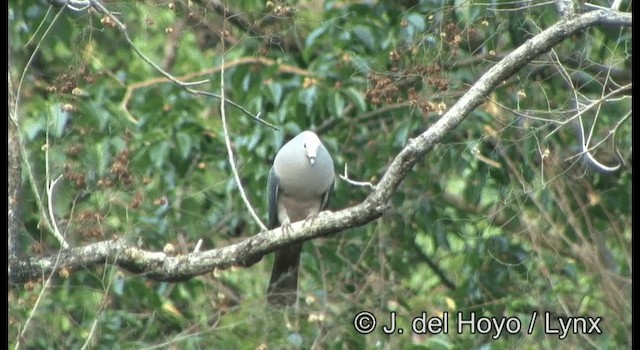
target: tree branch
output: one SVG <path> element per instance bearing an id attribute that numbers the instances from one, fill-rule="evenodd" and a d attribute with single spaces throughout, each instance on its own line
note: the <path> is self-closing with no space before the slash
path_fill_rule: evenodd
<path id="1" fill-rule="evenodd" d="M 378 185 L 378 191 L 373 192 L 368 199 L 375 203 L 385 203 L 391 196 L 415 164 L 443 138 L 446 133 L 452 130 L 462 122 L 472 110 L 483 102 L 490 92 L 536 57 L 548 51 L 555 45 L 575 32 L 593 25 L 600 24 L 628 26 L 632 26 L 632 17 L 630 13 L 623 13 L 606 10 L 599 10 L 590 12 L 562 20 L 528 40 L 498 63 L 489 69 L 447 113 L 431 127 L 416 138 L 409 140 L 408 144 L 397 156 L 391 164 Z"/>
<path id="2" fill-rule="evenodd" d="M 336 213 L 321 212 L 311 225 L 303 226 L 303 221 L 292 224 L 293 232 L 282 233 L 281 228 L 262 232 L 238 243 L 216 249 L 172 257 L 162 252 L 151 252 L 136 247 L 121 239 L 100 242 L 82 247 L 65 249 L 49 257 L 23 259 L 16 262 L 9 273 L 10 283 L 24 283 L 30 280 L 38 279 L 55 271 L 64 269 L 72 271 L 98 265 L 113 264 L 125 270 L 154 280 L 175 282 L 185 280 L 205 273 L 217 268 L 225 268 L 235 265 L 242 265 L 246 261 L 258 261 L 259 257 L 295 242 L 303 241 L 337 232 L 347 228 L 360 226 L 382 215 L 384 208 L 375 208 L 366 202 L 359 205 Z"/>
<path id="3" fill-rule="evenodd" d="M 19 206 L 21 195 L 21 180 L 22 178 L 21 165 L 20 144 L 19 131 L 15 122 L 19 116 L 13 114 L 15 109 L 15 101 L 13 86 L 11 78 L 9 73 L 8 82 L 8 103 L 10 116 L 8 119 L 8 216 L 8 254 L 9 262 L 17 260 L 19 249 L 18 241 L 19 229 L 21 226 L 21 216 L 19 210 Z"/>
<path id="4" fill-rule="evenodd" d="M 132 272 L 140 274 L 150 279 L 166 281 L 182 281 L 218 268 L 224 268 L 247 261 L 255 261 L 259 257 L 295 242 L 299 242 L 364 225 L 381 216 L 393 194 L 415 164 L 449 132 L 459 125 L 475 107 L 482 103 L 492 90 L 532 60 L 575 32 L 590 26 L 601 24 L 629 26 L 633 23 L 631 14 L 604 10 L 598 10 L 564 19 L 529 40 L 487 71 L 451 109 L 428 130 L 411 140 L 392 162 L 374 191 L 361 203 L 353 207 L 333 213 L 321 212 L 312 224 L 303 226 L 301 222 L 292 224 L 292 232 L 283 233 L 281 228 L 262 232 L 243 241 L 226 247 L 174 257 L 170 257 L 161 252 L 149 252 L 127 244 L 123 240 L 107 241 L 78 248 L 66 249 L 60 253 L 57 269 L 75 270 L 98 264 L 110 263 Z M 18 260 L 12 267 L 9 277 L 10 282 L 19 283 L 46 275 L 56 269 L 55 262 L 56 256 Z"/>

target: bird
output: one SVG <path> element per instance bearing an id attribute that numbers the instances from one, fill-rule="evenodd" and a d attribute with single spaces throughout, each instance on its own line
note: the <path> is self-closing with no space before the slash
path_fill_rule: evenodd
<path id="1" fill-rule="evenodd" d="M 283 230 L 290 229 L 291 222 L 313 220 L 319 212 L 326 209 L 334 191 L 335 175 L 333 159 L 316 134 L 308 130 L 300 133 L 284 145 L 275 156 L 268 178 L 267 189 L 268 215 L 269 219 L 268 226 L 269 230 L 282 226 Z M 267 292 L 267 301 L 274 305 L 293 305 L 297 299 L 298 266 L 303 243 L 294 243 L 275 252 L 275 258 Z"/>

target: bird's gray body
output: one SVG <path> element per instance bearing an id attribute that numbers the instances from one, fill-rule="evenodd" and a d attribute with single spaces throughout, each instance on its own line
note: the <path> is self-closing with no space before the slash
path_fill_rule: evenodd
<path id="1" fill-rule="evenodd" d="M 331 156 L 315 134 L 309 131 L 304 131 L 282 147 L 275 157 L 273 165 L 269 174 L 267 190 L 268 194 L 269 230 L 283 225 L 303 220 L 313 217 L 326 208 L 332 193 L 334 184 L 334 166 Z M 267 298 L 270 303 L 290 305 L 295 302 L 297 294 L 297 285 L 298 267 L 302 243 L 295 243 L 276 252 L 276 256 L 267 294 Z"/>

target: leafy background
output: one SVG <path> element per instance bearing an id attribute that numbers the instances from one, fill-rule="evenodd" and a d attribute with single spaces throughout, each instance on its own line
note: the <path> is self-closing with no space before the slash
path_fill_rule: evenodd
<path id="1" fill-rule="evenodd" d="M 248 268 L 232 267 L 178 283 L 154 282 L 107 265 L 58 273 L 42 294 L 43 280 L 9 286 L 9 346 L 14 347 L 19 338 L 23 348 L 243 348 L 395 349 L 628 348 L 631 341 L 631 96 L 602 97 L 631 81 L 631 28 L 594 27 L 572 36 L 504 82 L 467 120 L 420 162 L 398 190 L 383 217 L 362 227 L 305 243 L 301 261 L 299 309 L 279 310 L 264 302 L 272 256 Z M 219 1 L 108 1 L 104 5 L 124 23 L 134 45 L 154 62 L 181 81 L 209 80 L 192 88 L 219 94 L 223 57 L 225 95 L 234 102 L 280 128 L 277 132 L 227 103 L 226 116 L 240 179 L 255 209 L 266 220 L 265 185 L 272 158 L 285 141 L 304 129 L 316 130 L 332 154 L 338 174 L 347 166 L 351 179 L 376 182 L 408 139 L 424 131 L 497 60 L 560 19 L 552 3 L 456 1 L 240 1 L 226 3 L 233 16 L 224 21 Z M 43 227 L 37 198 L 28 182 L 31 173 L 41 194 L 47 182 L 64 175 L 53 197 L 57 220 L 73 247 L 119 236 L 149 250 L 161 250 L 170 242 L 178 254 L 191 252 L 200 238 L 206 250 L 227 245 L 260 231 L 241 199 L 227 158 L 218 99 L 195 95 L 161 77 L 151 65 L 140 58 L 105 16 L 94 11 L 61 11 L 40 1 L 13 0 L 9 2 L 9 72 L 18 96 L 19 126 L 28 156 L 23 173 L 21 251 L 30 257 L 56 253 L 60 246 Z M 540 319 L 532 335 L 525 332 L 533 313 L 549 312 L 553 319 L 570 316 L 602 317 L 600 335 L 545 335 Z M 456 333 L 455 313 L 489 317 L 519 317 L 523 330 L 494 341 L 489 334 Z M 594 156 L 607 165 L 625 161 L 619 172 L 599 173 L 575 156 L 580 150 L 573 123 L 558 124 L 576 113 L 576 94 L 581 108 L 595 101 L 598 105 L 582 114 L 588 131 L 593 131 Z M 449 313 L 449 334 L 410 334 L 410 322 L 424 310 L 430 317 Z M 346 208 L 362 201 L 369 191 L 338 180 L 331 210 Z M 370 335 L 357 334 L 352 323 L 357 312 L 367 310 L 378 317 L 379 327 Z M 389 322 L 389 313 L 394 311 L 405 334 L 385 335 L 379 328 Z M 630 10 L 630 1 L 622 1 L 621 10 Z"/>

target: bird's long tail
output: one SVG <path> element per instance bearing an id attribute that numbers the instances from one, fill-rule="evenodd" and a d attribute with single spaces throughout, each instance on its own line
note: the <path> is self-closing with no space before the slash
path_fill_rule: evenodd
<path id="1" fill-rule="evenodd" d="M 267 292 L 267 299 L 269 303 L 276 305 L 292 305 L 296 302 L 297 292 L 298 269 L 302 243 L 297 243 L 275 252 L 275 260 Z"/>

